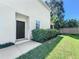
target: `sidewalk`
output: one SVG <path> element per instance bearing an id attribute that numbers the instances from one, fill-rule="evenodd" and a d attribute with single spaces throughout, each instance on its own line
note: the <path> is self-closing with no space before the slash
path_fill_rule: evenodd
<path id="1" fill-rule="evenodd" d="M 14 59 L 19 56 L 25 53 L 26 53 L 31 50 L 35 48 L 40 45 L 42 44 L 37 42 L 32 41 L 28 41 L 28 42 L 23 43 L 12 46 L 2 49 L 0 49 L 0 59 Z"/>

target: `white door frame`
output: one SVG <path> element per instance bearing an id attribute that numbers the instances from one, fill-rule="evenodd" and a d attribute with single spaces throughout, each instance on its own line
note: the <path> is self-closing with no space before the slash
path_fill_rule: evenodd
<path id="1" fill-rule="evenodd" d="M 25 14 L 16 13 L 16 20 L 20 21 L 25 22 L 25 38 L 22 39 L 29 40 L 29 36 L 30 28 L 30 21 L 29 23 L 30 19 L 29 21 L 29 16 L 23 15 Z M 17 43 L 17 38 L 16 41 Z M 22 41 L 22 40 L 21 39 L 21 41 Z"/>

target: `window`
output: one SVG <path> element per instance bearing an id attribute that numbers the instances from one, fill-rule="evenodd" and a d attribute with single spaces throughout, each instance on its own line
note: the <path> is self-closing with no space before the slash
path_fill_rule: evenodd
<path id="1" fill-rule="evenodd" d="M 36 20 L 36 29 L 40 29 L 40 21 L 38 20 Z"/>

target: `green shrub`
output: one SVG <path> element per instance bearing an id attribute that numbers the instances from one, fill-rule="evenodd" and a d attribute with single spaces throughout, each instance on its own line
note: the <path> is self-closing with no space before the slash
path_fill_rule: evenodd
<path id="1" fill-rule="evenodd" d="M 9 42 L 11 43 L 0 44 L 0 49 L 8 47 L 14 45 L 14 43 Z"/>
<path id="2" fill-rule="evenodd" d="M 54 29 L 34 29 L 32 32 L 33 39 L 32 40 L 39 42 L 44 42 L 50 39 L 51 38 L 55 37 L 59 32 L 58 30 Z"/>

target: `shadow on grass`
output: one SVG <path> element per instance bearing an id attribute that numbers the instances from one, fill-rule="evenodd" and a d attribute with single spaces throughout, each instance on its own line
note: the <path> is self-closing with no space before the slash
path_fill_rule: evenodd
<path id="1" fill-rule="evenodd" d="M 79 35 L 68 35 L 71 37 L 75 39 L 79 40 Z"/>
<path id="2" fill-rule="evenodd" d="M 45 59 L 46 55 L 47 57 L 48 55 L 56 46 L 62 39 L 64 37 L 57 36 L 59 37 L 57 37 L 54 39 L 49 40 L 49 41 L 44 43 L 40 46 L 36 48 L 25 54 L 24 54 L 21 56 L 15 59 Z"/>

